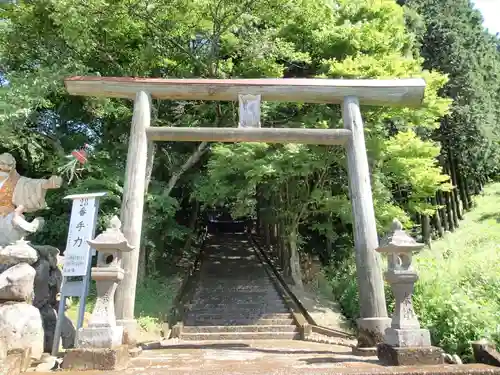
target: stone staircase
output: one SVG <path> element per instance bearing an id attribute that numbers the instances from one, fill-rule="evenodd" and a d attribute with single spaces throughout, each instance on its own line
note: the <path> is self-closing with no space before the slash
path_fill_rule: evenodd
<path id="1" fill-rule="evenodd" d="M 208 238 L 201 266 L 197 285 L 192 300 L 184 317 L 184 325 L 180 338 L 184 340 L 248 340 L 271 339 L 300 339 L 300 334 L 298 328 L 293 321 L 291 312 L 276 289 L 266 270 L 266 266 L 261 263 L 246 234 L 220 234 L 215 237 Z"/>

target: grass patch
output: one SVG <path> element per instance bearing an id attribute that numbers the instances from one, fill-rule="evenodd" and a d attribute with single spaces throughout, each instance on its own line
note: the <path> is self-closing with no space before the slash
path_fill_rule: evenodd
<path id="1" fill-rule="evenodd" d="M 420 279 L 416 286 L 415 305 L 423 325 L 430 329 L 434 342 L 452 353 L 456 353 L 467 358 L 471 358 L 470 342 L 484 337 L 495 342 L 500 349 L 500 223 L 498 219 L 500 211 L 500 183 L 486 186 L 484 195 L 477 198 L 477 205 L 474 210 L 466 214 L 465 219 L 460 222 L 460 228 L 432 245 L 432 249 L 427 249 L 416 257 Z"/>
<path id="2" fill-rule="evenodd" d="M 430 330 L 433 342 L 449 353 L 457 354 L 467 361 L 473 359 L 469 341 L 485 338 L 496 343 L 500 350 L 500 187 L 500 182 L 486 187 L 483 195 L 476 199 L 477 205 L 473 211 L 466 213 L 465 220 L 461 221 L 459 229 L 432 244 L 432 249 L 427 249 L 415 257 L 415 266 L 421 279 L 416 283 L 414 299 L 416 311 L 422 325 Z M 359 314 L 359 300 L 354 262 L 352 258 L 325 270 L 334 293 L 347 319 L 354 323 Z M 390 311 L 393 304 L 392 293 L 386 284 L 386 294 Z"/>
<path id="3" fill-rule="evenodd" d="M 135 316 L 142 331 L 151 333 L 156 332 L 163 322 L 167 322 L 167 317 L 173 305 L 176 296 L 182 282 L 182 278 L 178 276 L 169 277 L 151 276 L 144 280 L 142 284 L 138 286 L 136 295 Z"/>
<path id="4" fill-rule="evenodd" d="M 135 306 L 135 314 L 140 330 L 140 340 L 145 341 L 159 337 L 162 328 L 162 323 L 167 321 L 167 317 L 173 305 L 174 299 L 181 284 L 182 280 L 180 275 L 165 277 L 157 275 L 150 275 L 142 283 L 137 286 Z M 96 297 L 95 282 L 92 283 L 86 303 L 86 319 L 83 321 L 85 326 L 95 304 Z M 73 322 L 76 326 L 78 311 L 78 304 L 76 300 L 67 311 L 67 315 Z"/>

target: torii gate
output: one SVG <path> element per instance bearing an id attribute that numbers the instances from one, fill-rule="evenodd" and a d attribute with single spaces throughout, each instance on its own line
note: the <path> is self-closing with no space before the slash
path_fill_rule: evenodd
<path id="1" fill-rule="evenodd" d="M 99 77 L 71 77 L 64 81 L 69 94 L 82 96 L 127 98 L 135 101 L 129 143 L 121 216 L 123 232 L 131 245 L 140 250 L 144 199 L 148 141 L 195 141 L 293 143 L 330 145 L 345 145 L 347 153 L 349 188 L 353 214 L 357 275 L 360 300 L 359 347 L 368 347 L 382 341 L 383 332 L 391 324 L 387 314 L 380 260 L 375 250 L 378 244 L 369 168 L 367 157 L 360 105 L 417 107 L 421 105 L 426 84 L 423 79 L 365 80 L 300 79 L 236 79 L 232 80 L 200 79 L 167 79 Z M 151 99 L 237 101 L 241 94 L 261 95 L 262 100 L 270 101 L 341 104 L 344 124 L 344 129 L 251 128 L 194 128 L 150 127 L 151 117 Z M 119 324 L 124 326 L 131 343 L 136 340 L 136 324 L 134 313 L 139 250 L 123 255 L 123 265 L 126 275 L 118 288 L 116 298 L 116 312 Z"/>

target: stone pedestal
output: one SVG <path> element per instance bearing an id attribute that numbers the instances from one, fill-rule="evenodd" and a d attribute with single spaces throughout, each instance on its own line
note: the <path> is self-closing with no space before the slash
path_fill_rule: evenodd
<path id="1" fill-rule="evenodd" d="M 391 327 L 386 330 L 384 337 L 384 343 L 396 347 L 427 347 L 431 345 L 430 332 L 426 329 L 396 329 Z"/>
<path id="2" fill-rule="evenodd" d="M 394 219 L 390 234 L 381 241 L 381 245 L 376 251 L 388 254 L 388 269 L 384 276 L 386 280 L 391 286 L 395 299 L 395 308 L 390 327 L 385 330 L 383 343 L 378 345 L 377 352 L 379 359 L 383 364 L 392 366 L 403 365 L 433 365 L 443 363 L 443 351 L 439 348 L 431 347 L 430 332 L 426 329 L 422 329 L 413 308 L 412 297 L 415 282 L 419 279 L 412 267 L 412 254 L 421 250 L 425 245 L 417 242 L 403 231 L 401 223 Z"/>
<path id="3" fill-rule="evenodd" d="M 123 344 L 123 327 L 117 325 L 116 322 L 114 307 L 114 295 L 119 281 L 123 279 L 124 273 L 123 269 L 116 267 L 107 267 L 101 268 L 97 267 L 92 270 L 92 277 L 96 282 L 98 296 L 88 327 L 79 329 L 77 346 L 81 348 L 112 348 Z"/>
<path id="4" fill-rule="evenodd" d="M 430 346 L 422 347 L 396 347 L 384 343 L 377 346 L 377 355 L 381 363 L 386 366 L 403 366 L 426 365 L 439 365 L 443 363 L 443 357 L 444 351 L 440 348 Z"/>
<path id="5" fill-rule="evenodd" d="M 80 329 L 78 335 L 78 348 L 111 348 L 116 347 L 122 345 L 123 339 L 123 327 L 118 326 L 110 327 L 94 327 L 96 326 Z"/>

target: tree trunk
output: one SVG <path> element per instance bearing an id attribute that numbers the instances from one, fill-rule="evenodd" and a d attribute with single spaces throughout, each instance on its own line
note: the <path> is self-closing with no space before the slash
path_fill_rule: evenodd
<path id="1" fill-rule="evenodd" d="M 181 167 L 171 177 L 164 192 L 165 196 L 169 196 L 171 192 L 182 175 L 190 168 L 197 163 L 208 149 L 208 142 L 202 142 Z M 141 243 L 142 244 L 139 256 L 138 275 L 138 282 L 142 281 L 146 275 L 146 261 L 148 256 L 145 244 L 147 241 L 147 235 L 146 231 L 143 231 Z M 145 191 L 147 192 L 151 179 L 154 163 L 155 150 L 156 150 L 154 142 L 148 141 L 148 151 L 146 173 L 146 186 Z"/>
<path id="2" fill-rule="evenodd" d="M 208 142 L 201 142 L 196 149 L 179 169 L 179 170 L 173 173 L 170 179 L 167 184 L 167 186 L 164 192 L 164 195 L 169 196 L 171 192 L 175 186 L 182 175 L 189 169 L 198 162 L 208 149 Z"/>
<path id="3" fill-rule="evenodd" d="M 283 271 L 284 276 L 286 277 L 290 276 L 290 272 L 288 258 L 288 250 L 284 235 L 283 227 L 282 223 L 278 223 L 277 225 L 278 231 L 277 241 L 278 255 L 280 262 L 279 262 L 281 267 Z"/>
<path id="4" fill-rule="evenodd" d="M 481 193 L 481 189 L 479 181 L 480 180 L 476 178 L 475 180 L 474 178 L 474 191 L 475 195 L 479 195 Z"/>
<path id="5" fill-rule="evenodd" d="M 193 240 L 195 236 L 195 231 L 199 213 L 199 203 L 196 199 L 193 203 L 190 220 L 189 223 L 189 228 L 191 233 L 188 237 L 184 245 L 183 250 L 183 254 L 184 254 L 191 248 Z"/>
<path id="6" fill-rule="evenodd" d="M 449 228 L 450 232 L 453 232 L 455 229 L 454 215 L 453 213 L 452 200 L 451 195 L 448 191 L 443 193 L 445 200 L 446 206 L 446 210 Z"/>
<path id="7" fill-rule="evenodd" d="M 261 212 L 262 208 L 261 187 L 262 186 L 258 185 L 256 187 L 256 228 L 255 228 L 257 236 L 261 236 L 261 228 L 262 222 L 261 224 L 262 219 Z"/>
<path id="8" fill-rule="evenodd" d="M 462 173 L 459 171 L 457 171 L 458 188 L 459 190 L 460 197 L 464 211 L 469 211 L 470 209 L 469 203 L 466 190 L 464 179 Z"/>
<path id="9" fill-rule="evenodd" d="M 454 228 L 458 228 L 459 226 L 459 220 L 458 209 L 457 205 L 458 199 L 456 195 L 456 190 L 454 186 L 451 191 L 447 194 L 449 197 L 450 210 L 451 214 L 451 219 L 453 223 Z M 448 163 L 444 170 L 450 177 L 452 185 L 454 185 L 454 181 L 452 176 L 453 174 L 451 161 L 449 157 L 448 159 Z"/>
<path id="10" fill-rule="evenodd" d="M 437 201 L 439 205 L 444 207 L 439 209 L 439 213 L 441 218 L 441 221 L 443 225 L 443 229 L 446 231 L 450 231 L 450 227 L 446 208 L 446 202 L 444 198 L 444 192 L 440 191 L 438 191 L 436 195 Z"/>
<path id="11" fill-rule="evenodd" d="M 302 273 L 300 262 L 300 257 L 298 252 L 297 241 L 297 228 L 293 228 L 290 233 L 288 237 L 289 245 L 289 262 L 290 268 L 291 278 L 295 286 L 303 290 Z"/>
<path id="12" fill-rule="evenodd" d="M 463 220 L 463 216 L 461 210 L 458 189 L 458 181 L 455 161 L 452 156 L 451 152 L 448 148 L 449 161 L 450 171 L 449 169 L 451 179 L 453 184 L 455 188 L 454 188 L 452 193 L 454 201 L 456 215 L 458 220 Z"/>
<path id="13" fill-rule="evenodd" d="M 451 200 L 454 224 L 457 229 L 460 225 L 460 218 L 458 214 L 459 210 L 458 198 L 456 189 L 454 189 L 450 192 L 451 194 Z"/>
<path id="14" fill-rule="evenodd" d="M 485 180 L 483 176 L 479 176 L 481 177 L 478 177 L 478 182 L 480 190 L 480 193 L 482 193 L 484 189 L 485 184 Z"/>
<path id="15" fill-rule="evenodd" d="M 326 250 L 329 257 L 330 257 L 333 251 L 333 243 L 331 238 L 328 234 L 326 237 Z"/>
<path id="16" fill-rule="evenodd" d="M 434 215 L 433 218 L 434 225 L 438 233 L 439 237 L 443 237 L 444 235 L 444 229 L 442 225 L 440 213 L 438 209 Z M 432 198 L 430 202 L 434 205 L 438 204 L 436 198 Z"/>
<path id="17" fill-rule="evenodd" d="M 467 200 L 470 209 L 472 209 L 474 206 L 474 202 L 472 198 L 470 182 L 470 180 L 466 175 L 465 180 L 465 188 Z"/>
<path id="18" fill-rule="evenodd" d="M 271 226 L 270 224 L 266 222 L 264 226 L 264 234 L 266 247 L 269 249 L 271 249 Z"/>
<path id="19" fill-rule="evenodd" d="M 431 231 L 430 220 L 429 216 L 425 215 L 421 215 L 422 227 L 422 234 L 424 243 L 431 247 Z"/>

